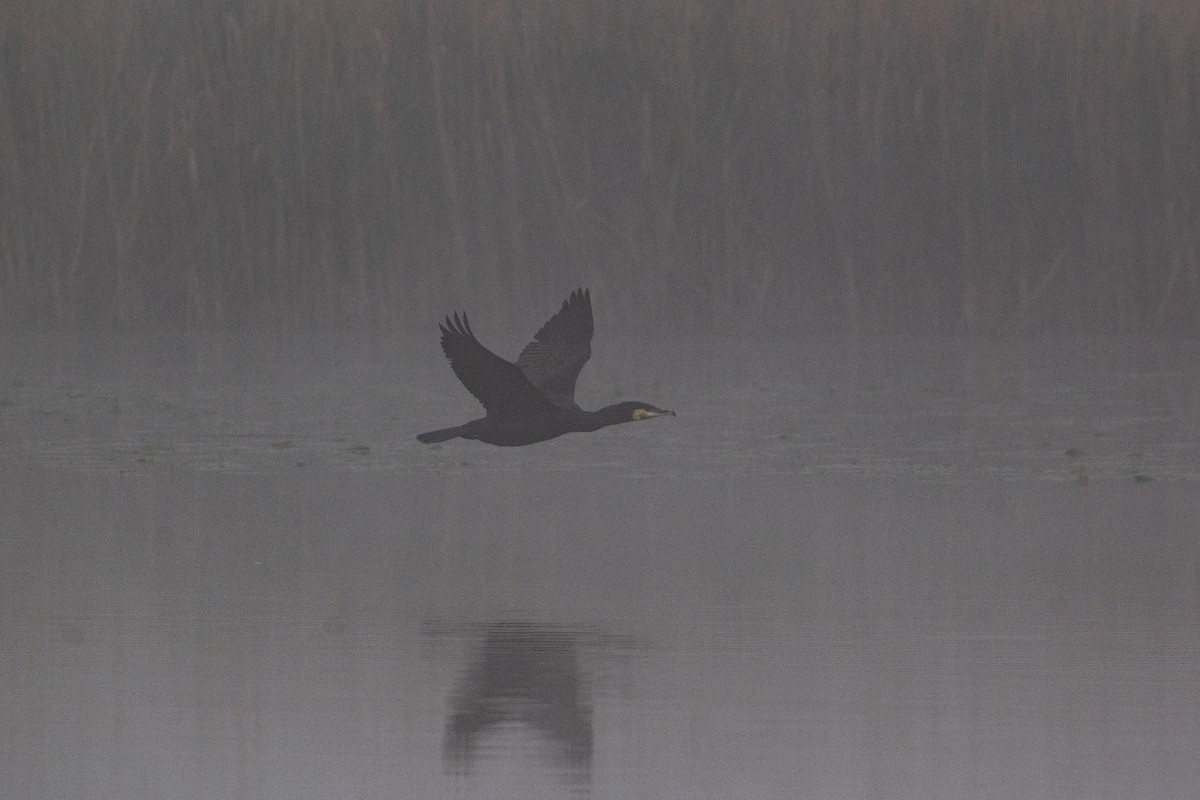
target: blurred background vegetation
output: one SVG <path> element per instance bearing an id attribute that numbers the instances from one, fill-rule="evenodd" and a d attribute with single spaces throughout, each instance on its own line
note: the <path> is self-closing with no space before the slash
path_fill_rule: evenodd
<path id="1" fill-rule="evenodd" d="M 0 322 L 15 325 L 420 326 L 453 307 L 510 321 L 546 315 L 576 284 L 591 285 L 618 318 L 758 330 L 841 325 L 864 331 L 1013 332 L 1031 331 L 1196 332 L 1200 327 L 1200 5 L 1187 0 L 825 0 L 714 2 L 689 0 L 8 0 L 0 9 Z"/>

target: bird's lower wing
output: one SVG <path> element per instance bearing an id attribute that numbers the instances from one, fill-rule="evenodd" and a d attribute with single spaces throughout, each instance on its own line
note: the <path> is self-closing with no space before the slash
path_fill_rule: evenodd
<path id="1" fill-rule="evenodd" d="M 554 406 L 517 366 L 493 353 L 481 344 L 472 332 L 465 314 L 460 318 L 457 312 L 452 318 L 448 317 L 440 327 L 442 348 L 456 375 L 471 394 L 477 398 L 489 415 L 526 415 L 551 410 Z"/>

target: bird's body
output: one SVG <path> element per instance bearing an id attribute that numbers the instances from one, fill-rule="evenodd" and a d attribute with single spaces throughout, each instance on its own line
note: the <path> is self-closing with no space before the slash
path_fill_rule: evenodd
<path id="1" fill-rule="evenodd" d="M 590 344 L 594 328 L 589 291 L 577 289 L 563 304 L 561 310 L 540 329 L 514 364 L 492 353 L 475 338 L 465 314 L 461 317 L 456 313 L 440 326 L 442 347 L 460 381 L 483 405 L 487 415 L 464 424 L 418 435 L 419 442 L 434 443 L 456 438 L 473 439 L 498 446 L 519 446 L 545 441 L 570 432 L 588 432 L 619 423 L 675 414 L 646 403 L 627 401 L 589 412 L 580 408 L 574 400 L 575 381 L 591 353 Z"/>

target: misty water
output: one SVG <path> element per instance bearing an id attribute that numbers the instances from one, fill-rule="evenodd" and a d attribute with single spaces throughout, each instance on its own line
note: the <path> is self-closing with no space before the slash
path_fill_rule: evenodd
<path id="1" fill-rule="evenodd" d="M 578 392 L 585 408 L 632 398 L 675 409 L 679 415 L 510 450 L 461 440 L 425 447 L 413 435 L 478 415 L 428 333 L 411 336 L 25 336 L 6 339 L 0 381 L 0 684 L 4 691 L 0 796 L 18 798 L 1197 798 L 1200 770 L 1200 360 L 1194 340 L 995 340 L 700 337 L 673 342 L 599 335 Z M 525 343 L 517 331 L 487 341 L 510 357 Z"/>

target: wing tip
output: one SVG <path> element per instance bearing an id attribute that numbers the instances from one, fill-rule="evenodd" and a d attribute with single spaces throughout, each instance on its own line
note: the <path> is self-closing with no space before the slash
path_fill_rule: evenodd
<path id="1" fill-rule="evenodd" d="M 452 316 L 448 314 L 439 326 L 441 334 L 440 340 L 443 351 L 447 357 L 453 359 L 459 346 L 459 340 L 477 341 L 465 312 L 454 312 Z"/>
<path id="2" fill-rule="evenodd" d="M 590 311 L 592 307 L 590 295 L 590 289 L 587 287 L 578 287 L 564 300 L 560 312 L 576 307 Z"/>
<path id="3" fill-rule="evenodd" d="M 447 315 L 442 323 L 439 324 L 439 328 L 442 332 L 443 336 L 454 335 L 467 336 L 471 338 L 475 338 L 466 313 L 462 312 L 461 317 L 459 312 L 454 312 L 453 315 Z"/>

